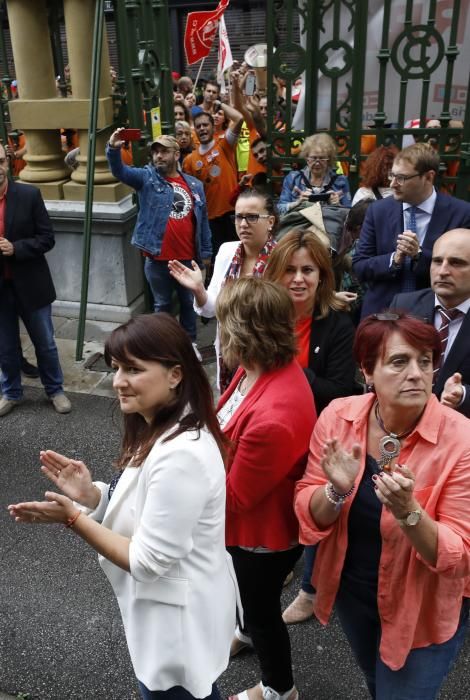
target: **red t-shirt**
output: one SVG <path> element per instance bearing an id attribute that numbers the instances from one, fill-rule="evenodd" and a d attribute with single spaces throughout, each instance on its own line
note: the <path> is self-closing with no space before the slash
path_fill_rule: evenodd
<path id="1" fill-rule="evenodd" d="M 193 197 L 190 189 L 182 176 L 179 175 L 174 178 L 167 177 L 166 180 L 172 186 L 174 191 L 172 207 L 163 239 L 161 254 L 158 256 L 153 256 L 155 260 L 169 260 L 173 259 L 184 260 L 190 260 L 194 259 L 196 255 L 195 238 L 195 223 Z"/>
<path id="2" fill-rule="evenodd" d="M 298 349 L 297 360 L 302 368 L 307 368 L 309 364 L 309 351 L 312 319 L 311 316 L 297 321 L 295 329 Z"/>

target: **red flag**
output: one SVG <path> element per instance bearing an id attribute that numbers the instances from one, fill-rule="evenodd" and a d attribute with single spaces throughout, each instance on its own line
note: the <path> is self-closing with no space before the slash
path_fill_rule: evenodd
<path id="1" fill-rule="evenodd" d="M 206 57 L 209 53 L 216 35 L 218 26 L 218 20 L 223 14 L 229 3 L 229 0 L 220 0 L 216 9 L 211 11 L 204 11 L 192 12 L 188 14 L 185 33 L 184 42 L 186 57 L 188 65 L 191 65 Z"/>

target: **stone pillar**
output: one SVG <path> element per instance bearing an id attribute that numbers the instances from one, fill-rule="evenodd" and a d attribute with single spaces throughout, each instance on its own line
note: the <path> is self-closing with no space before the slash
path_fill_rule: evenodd
<path id="1" fill-rule="evenodd" d="M 96 0 L 64 0 L 64 12 L 69 62 L 71 75 L 72 99 L 76 101 L 84 101 L 90 99 L 93 44 L 93 32 Z M 94 177 L 95 187 L 95 200 L 115 200 L 118 189 L 120 198 L 125 195 L 109 171 L 104 151 L 106 142 L 109 137 L 110 130 L 98 135 L 96 141 L 95 173 Z M 87 130 L 78 128 L 80 153 L 78 158 L 79 166 L 71 175 L 72 182 L 67 183 L 64 192 L 67 199 L 84 199 L 87 176 L 87 159 L 89 142 Z M 99 99 L 108 98 L 111 94 L 111 82 L 109 68 L 109 57 L 105 31 L 103 41 Z M 110 187 L 104 189 L 100 186 L 112 184 Z M 111 191 L 115 191 L 113 197 Z"/>
<path id="2" fill-rule="evenodd" d="M 20 179 L 38 185 L 46 198 L 61 199 L 63 180 L 69 176 L 64 163 L 59 130 L 55 129 L 37 129 L 23 126 L 20 120 L 14 122 L 15 108 L 21 109 L 21 103 L 38 100 L 47 100 L 56 97 L 55 77 L 45 0 L 7 0 L 7 5 L 11 39 L 20 99 L 11 103 L 12 120 L 15 127 L 24 129 L 27 142 L 26 167 L 21 171 Z"/>

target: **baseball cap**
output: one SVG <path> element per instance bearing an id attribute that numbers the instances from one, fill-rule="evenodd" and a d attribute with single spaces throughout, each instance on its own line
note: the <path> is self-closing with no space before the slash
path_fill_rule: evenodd
<path id="1" fill-rule="evenodd" d="M 170 135 L 162 135 L 155 139 L 152 143 L 150 148 L 153 150 L 159 145 L 165 148 L 173 149 L 177 150 L 181 149 L 175 137 Z"/>

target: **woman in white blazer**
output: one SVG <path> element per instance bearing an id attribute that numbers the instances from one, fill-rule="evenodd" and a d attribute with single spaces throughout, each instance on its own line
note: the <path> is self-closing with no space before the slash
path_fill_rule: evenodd
<path id="1" fill-rule="evenodd" d="M 266 193 L 252 189 L 246 189 L 239 195 L 235 205 L 235 226 L 239 241 L 230 241 L 221 245 L 214 262 L 214 270 L 208 289 L 205 289 L 202 273 L 196 262 L 192 261 L 192 271 L 177 260 L 171 260 L 168 265 L 170 273 L 180 284 L 194 293 L 194 308 L 197 314 L 209 318 L 215 316 L 216 300 L 221 290 L 226 283 L 245 276 L 262 276 L 270 254 L 276 244 L 274 237 L 278 222 L 278 218 L 273 199 Z M 217 360 L 217 385 L 222 394 L 227 388 L 234 373 L 226 368 L 220 353 L 219 333 L 218 326 L 214 343 Z"/>
<path id="2" fill-rule="evenodd" d="M 225 471 L 222 456 L 224 440 L 213 410 L 210 385 L 187 336 L 176 321 L 165 313 L 136 317 L 114 331 L 105 344 L 105 360 L 115 368 L 114 384 L 124 416 L 124 436 L 118 464 L 120 470 L 110 485 L 93 481 L 85 464 L 51 451 L 41 452 L 42 471 L 65 495 L 47 492 L 45 501 L 10 505 L 11 515 L 21 522 L 64 523 L 98 551 L 100 563 L 117 596 L 132 661 L 143 699 L 158 698 L 176 700 L 196 698 L 220 699 L 215 680 L 227 667 L 236 620 L 237 590 L 230 557 L 225 551 Z"/>

